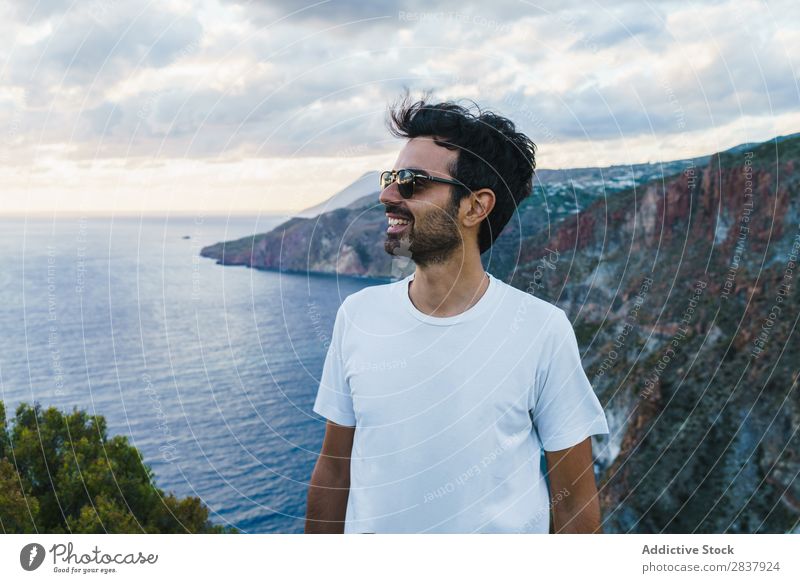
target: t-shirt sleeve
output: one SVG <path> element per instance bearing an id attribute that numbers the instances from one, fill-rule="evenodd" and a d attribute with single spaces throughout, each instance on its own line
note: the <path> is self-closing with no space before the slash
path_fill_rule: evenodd
<path id="1" fill-rule="evenodd" d="M 591 435 L 609 433 L 604 411 L 583 369 L 576 337 L 569 318 L 559 307 L 550 319 L 550 332 L 545 335 L 544 358 L 538 371 L 531 406 L 532 420 L 544 450 L 555 451 L 572 447 Z"/>
<path id="2" fill-rule="evenodd" d="M 342 349 L 347 316 L 345 307 L 346 299 L 339 308 L 336 315 L 331 340 L 326 356 L 313 411 L 339 425 L 355 426 L 356 422 L 350 388 L 346 379 Z"/>

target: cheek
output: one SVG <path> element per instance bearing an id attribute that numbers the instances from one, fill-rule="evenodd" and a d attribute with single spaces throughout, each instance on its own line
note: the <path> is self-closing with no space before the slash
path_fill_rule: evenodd
<path id="1" fill-rule="evenodd" d="M 414 204 L 408 204 L 406 208 L 411 218 L 412 222 L 411 226 L 416 223 L 419 219 L 425 215 L 426 209 L 423 207 L 426 205 Z"/>

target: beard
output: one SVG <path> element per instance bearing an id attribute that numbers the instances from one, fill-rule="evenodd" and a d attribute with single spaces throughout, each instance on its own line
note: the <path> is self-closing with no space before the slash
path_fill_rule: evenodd
<path id="1" fill-rule="evenodd" d="M 444 209 L 434 207 L 418 220 L 413 220 L 401 234 L 388 233 L 383 246 L 389 255 L 408 257 L 418 266 L 423 267 L 448 261 L 452 256 L 463 244 L 462 236 L 457 226 L 456 219 L 459 207 L 458 203 L 451 199 L 448 208 Z"/>

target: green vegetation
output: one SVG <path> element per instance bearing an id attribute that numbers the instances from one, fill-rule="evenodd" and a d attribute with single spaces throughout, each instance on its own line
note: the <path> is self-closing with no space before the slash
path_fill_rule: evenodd
<path id="1" fill-rule="evenodd" d="M 789 160 L 796 160 L 800 155 L 800 137 L 795 136 L 788 138 L 776 138 L 759 144 L 755 144 L 749 150 L 753 155 L 751 162 L 754 168 L 761 168 L 770 169 Z M 745 160 L 745 150 L 738 152 L 724 152 L 719 154 L 719 164 L 723 167 L 735 167 L 744 166 Z"/>
<path id="2" fill-rule="evenodd" d="M 581 320 L 572 325 L 578 342 L 580 346 L 586 346 L 593 340 L 598 341 L 594 338 L 602 328 L 601 323 L 589 322 Z"/>
<path id="3" fill-rule="evenodd" d="M 25 403 L 19 405 L 14 419 L 7 425 L 4 403 L 0 400 L 0 527 L 4 533 L 234 533 L 236 529 L 213 525 L 208 519 L 209 511 L 197 497 L 177 498 L 171 494 L 166 494 L 155 486 L 153 472 L 143 461 L 138 450 L 129 444 L 124 436 L 107 437 L 105 418 L 74 409 L 67 415 L 52 407 L 42 410 L 38 402 L 32 407 Z"/>

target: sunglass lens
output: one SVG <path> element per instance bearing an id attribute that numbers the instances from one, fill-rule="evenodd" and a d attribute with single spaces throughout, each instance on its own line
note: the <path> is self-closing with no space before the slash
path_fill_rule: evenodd
<path id="1" fill-rule="evenodd" d="M 413 195 L 414 187 L 414 174 L 409 170 L 399 170 L 397 179 L 399 192 L 405 198 L 409 198 Z"/>

